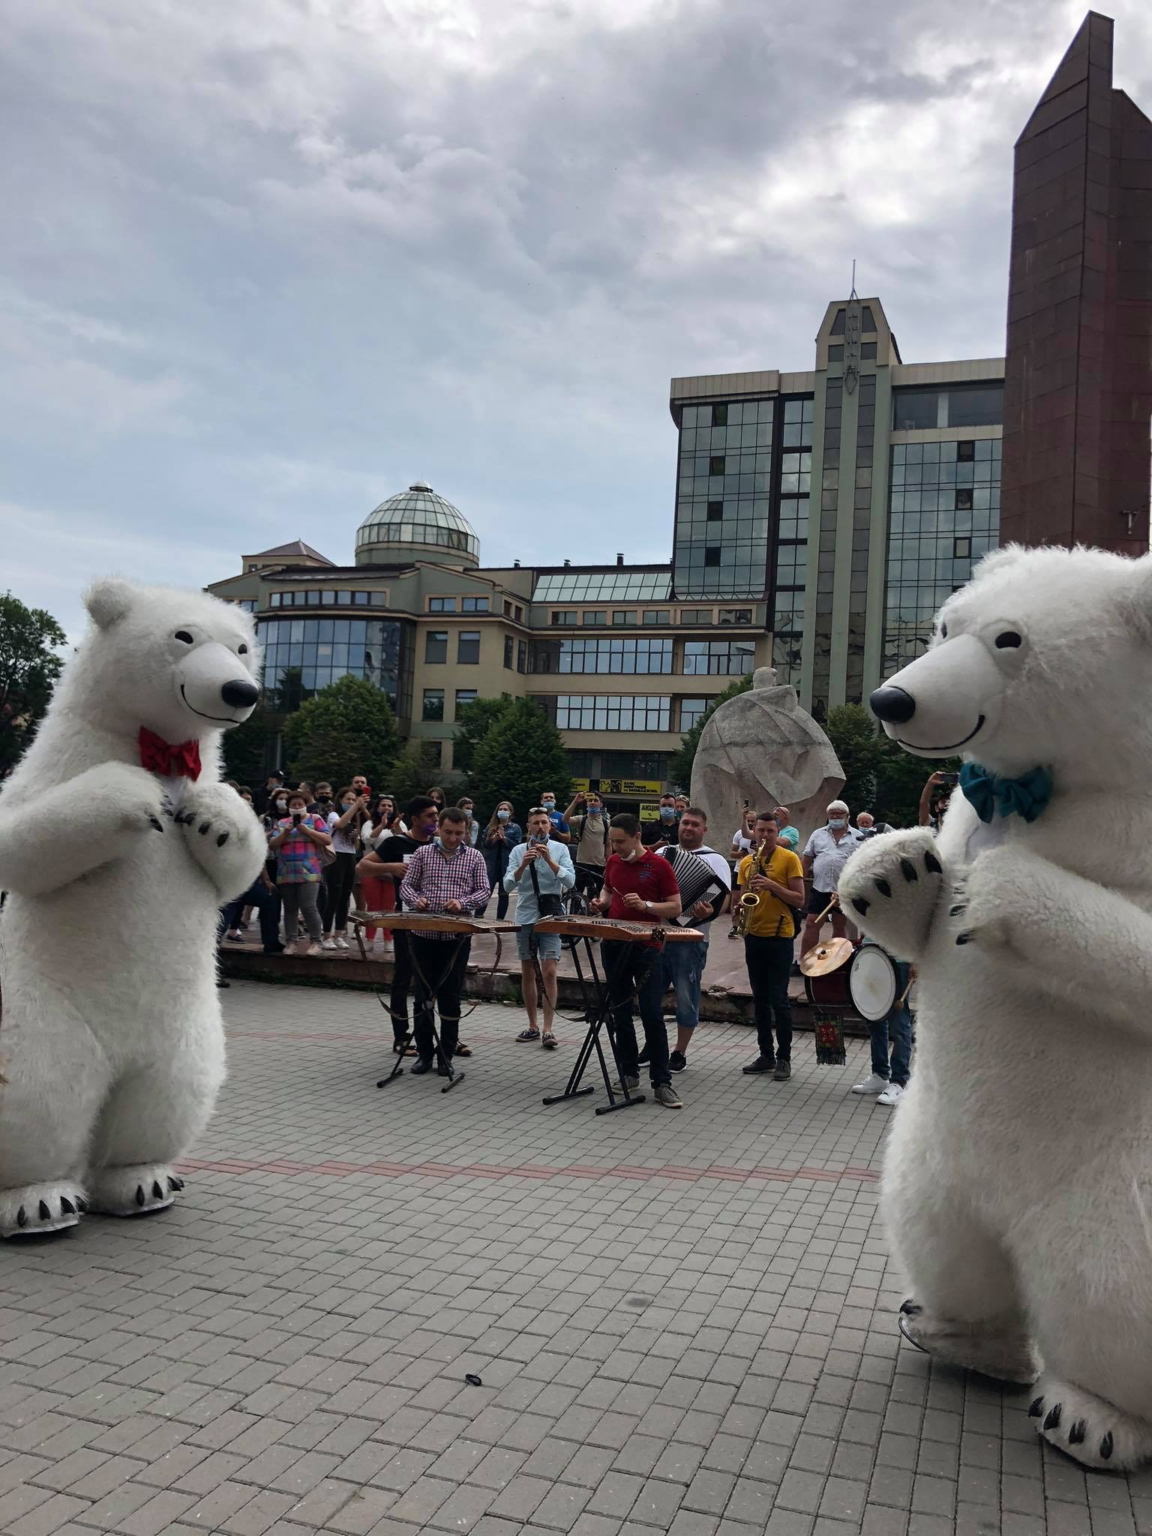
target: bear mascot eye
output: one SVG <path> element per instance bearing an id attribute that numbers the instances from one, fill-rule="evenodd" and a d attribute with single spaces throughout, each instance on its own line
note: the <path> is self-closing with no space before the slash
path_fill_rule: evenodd
<path id="1" fill-rule="evenodd" d="M 1020 634 L 1014 631 L 1006 631 L 997 635 L 994 642 L 997 648 L 1016 648 L 1022 645 L 1022 638 Z"/>
<path id="2" fill-rule="evenodd" d="M 940 636 L 943 640 L 947 638 L 948 631 L 947 624 L 943 623 L 940 628 Z"/>
<path id="3" fill-rule="evenodd" d="M 238 648 L 238 655 L 244 655 L 248 654 L 248 648 L 246 644 L 241 644 Z"/>
<path id="4" fill-rule="evenodd" d="M 193 636 L 186 631 L 182 630 L 175 632 L 174 638 L 178 640 L 189 644 L 193 644 Z"/>

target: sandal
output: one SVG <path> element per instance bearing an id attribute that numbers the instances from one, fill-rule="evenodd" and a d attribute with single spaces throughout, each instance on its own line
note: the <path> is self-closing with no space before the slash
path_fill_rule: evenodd
<path id="1" fill-rule="evenodd" d="M 557 1048 L 558 1042 L 554 1034 L 550 1032 L 545 1032 L 542 1037 L 542 1044 L 543 1048 L 552 1050 Z"/>
<path id="2" fill-rule="evenodd" d="M 468 1058 L 472 1056 L 471 1048 L 462 1042 L 458 1042 L 453 1053 L 456 1057 Z"/>
<path id="3" fill-rule="evenodd" d="M 410 1037 L 406 1037 L 403 1039 L 394 1039 L 392 1048 L 395 1055 L 402 1056 L 412 1056 L 416 1054 L 415 1046 Z"/>
<path id="4" fill-rule="evenodd" d="M 540 1033 L 538 1030 L 529 1028 L 520 1033 L 516 1038 L 516 1043 L 526 1043 L 538 1041 L 540 1038 Z"/>

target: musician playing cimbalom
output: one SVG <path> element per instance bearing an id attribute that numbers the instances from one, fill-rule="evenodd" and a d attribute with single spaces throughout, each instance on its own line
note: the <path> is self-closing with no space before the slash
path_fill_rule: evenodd
<path id="1" fill-rule="evenodd" d="M 772 1073 L 776 1082 L 789 1079 L 792 1026 L 788 987 L 797 928 L 796 916 L 806 905 L 802 863 L 795 853 L 778 843 L 778 826 L 774 817 L 765 812 L 757 817 L 755 827 L 756 849 L 741 861 L 736 875 L 741 894 L 757 896 L 756 905 L 734 906 L 744 939 L 745 957 L 753 998 L 759 1049 L 758 1057 L 743 1068 L 745 1075 Z M 774 1050 L 773 1022 L 776 1036 Z"/>
<path id="2" fill-rule="evenodd" d="M 490 893 L 486 862 L 478 850 L 465 844 L 467 819 L 463 811 L 451 807 L 439 813 L 439 838 L 411 855 L 399 892 L 405 907 L 413 911 L 474 915 L 486 906 Z M 458 1040 L 462 988 L 470 949 L 470 937 L 441 932 L 424 934 L 413 931 L 410 936 L 416 983 L 416 1013 L 414 1029 L 417 1058 L 410 1071 L 416 1075 L 430 1072 L 434 1053 L 433 1013 L 439 1009 L 441 1046 L 446 1062 L 455 1052 Z M 443 1062 L 438 1069 L 441 1075 L 449 1075 Z"/>
<path id="3" fill-rule="evenodd" d="M 731 885 L 731 873 L 727 859 L 706 844 L 707 820 L 704 810 L 688 806 L 679 819 L 679 848 L 666 847 L 661 853 L 672 863 L 680 886 L 686 921 L 704 935 L 699 941 L 666 943 L 661 959 L 666 985 L 674 990 L 677 1031 L 676 1046 L 668 1059 L 671 1072 L 686 1070 L 686 1053 L 699 1019 L 702 978 L 707 960 L 711 923 L 725 908 Z M 701 892 L 699 899 L 691 900 L 697 889 Z M 689 874 L 700 877 L 690 881 Z"/>
<path id="4" fill-rule="evenodd" d="M 538 806 L 529 811 L 526 842 L 513 849 L 502 885 L 509 891 L 516 890 L 517 945 L 521 964 L 522 987 L 529 1026 L 516 1037 L 518 1042 L 540 1042 L 544 1048 L 553 1049 L 558 1045 L 553 1030 L 557 991 L 557 968 L 561 950 L 561 935 L 554 933 L 536 934 L 535 925 L 541 918 L 558 915 L 561 895 L 574 887 L 577 879 L 568 847 L 549 836 L 553 825 L 548 811 Z M 539 963 L 544 995 L 542 1002 L 544 1028 L 542 1036 L 538 1025 L 536 970 Z"/>
<path id="5" fill-rule="evenodd" d="M 663 1016 L 664 975 L 658 958 L 647 945 L 605 940 L 602 950 L 607 987 L 612 1007 L 617 1053 L 622 1079 L 631 1091 L 639 1086 L 639 1061 L 632 1002 L 635 991 L 645 1035 L 650 1078 L 656 1103 L 674 1110 L 683 1106 L 670 1081 L 667 1033 Z M 609 833 L 612 852 L 607 862 L 602 896 L 593 905 L 611 918 L 636 923 L 656 923 L 680 915 L 681 902 L 676 878 L 669 861 L 642 847 L 640 820 L 624 812 L 611 818 Z"/>

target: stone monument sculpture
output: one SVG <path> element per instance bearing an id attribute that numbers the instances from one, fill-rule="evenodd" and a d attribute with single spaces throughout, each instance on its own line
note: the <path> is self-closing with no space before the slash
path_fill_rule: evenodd
<path id="1" fill-rule="evenodd" d="M 758 810 L 787 806 L 801 835 L 801 847 L 814 827 L 825 824 L 825 808 L 844 786 L 844 775 L 831 743 L 819 724 L 800 706 L 794 687 L 777 684 L 774 668 L 759 668 L 754 672 L 752 689 L 725 702 L 710 718 L 702 734 L 695 757 L 691 785 L 691 800 L 707 812 L 712 845 L 723 849 L 740 822 L 745 803 Z"/>

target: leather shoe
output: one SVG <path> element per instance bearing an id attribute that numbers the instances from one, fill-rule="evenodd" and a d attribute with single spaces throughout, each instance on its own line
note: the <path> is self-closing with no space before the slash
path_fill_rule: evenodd
<path id="1" fill-rule="evenodd" d="M 790 1079 L 791 1073 L 790 1062 L 786 1060 L 784 1061 L 778 1061 L 773 1075 L 775 1081 L 784 1081 Z"/>
<path id="2" fill-rule="evenodd" d="M 759 1055 L 755 1060 L 746 1065 L 742 1070 L 745 1075 L 751 1075 L 773 1073 L 775 1066 L 774 1060 Z"/>
<path id="3" fill-rule="evenodd" d="M 433 1064 L 431 1058 L 419 1057 L 412 1065 L 409 1069 L 412 1075 L 424 1075 L 430 1072 Z"/>

